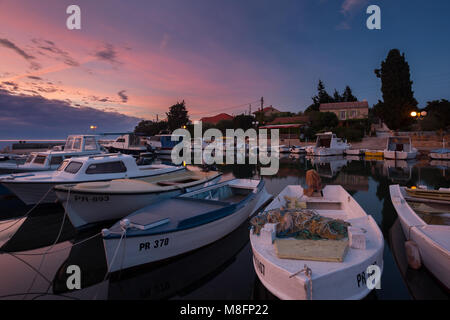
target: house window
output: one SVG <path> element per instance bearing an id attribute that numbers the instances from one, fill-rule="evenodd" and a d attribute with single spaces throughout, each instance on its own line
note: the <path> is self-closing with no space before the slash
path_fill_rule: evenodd
<path id="1" fill-rule="evenodd" d="M 339 113 L 339 117 L 341 120 L 345 120 L 346 118 L 346 112 L 344 111 L 340 111 Z"/>
<path id="2" fill-rule="evenodd" d="M 352 110 L 351 113 L 351 118 L 356 118 L 357 114 L 356 110 Z"/>

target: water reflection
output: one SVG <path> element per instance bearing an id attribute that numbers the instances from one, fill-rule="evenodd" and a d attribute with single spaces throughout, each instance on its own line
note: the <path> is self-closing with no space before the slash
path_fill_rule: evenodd
<path id="1" fill-rule="evenodd" d="M 199 298 L 232 299 L 267 298 L 271 296 L 258 286 L 251 259 L 251 250 L 248 243 L 248 223 L 244 224 L 230 235 L 211 245 L 178 258 L 129 270 L 106 276 L 106 264 L 102 240 L 98 234 L 103 226 L 77 233 L 67 219 L 61 228 L 64 215 L 63 208 L 55 204 L 38 206 L 27 218 L 22 216 L 31 208 L 22 204 L 14 196 L 2 191 L 0 202 L 0 211 L 2 215 L 0 222 L 0 266 L 3 271 L 0 276 L 0 296 L 7 298 L 23 298 L 28 291 L 26 298 L 103 299 L 166 299 Z M 377 159 L 366 161 L 357 157 L 308 158 L 303 155 L 284 155 L 280 160 L 280 170 L 276 176 L 263 176 L 269 193 L 278 194 L 286 185 L 293 184 L 305 185 L 306 170 L 317 169 L 325 184 L 338 184 L 343 186 L 378 223 L 387 243 L 384 254 L 385 267 L 382 279 L 382 289 L 373 293 L 372 297 L 383 299 L 395 298 L 400 299 L 425 297 L 428 289 L 434 297 L 433 288 L 419 286 L 419 294 L 411 292 L 414 285 L 407 281 L 427 277 L 420 273 L 414 273 L 413 277 L 392 255 L 399 252 L 398 237 L 400 232 L 393 227 L 397 217 L 390 200 L 389 185 L 396 183 L 407 186 L 420 185 L 436 188 L 450 186 L 450 177 L 447 165 L 431 166 L 428 161 L 381 161 Z M 259 165 L 220 165 L 218 169 L 224 173 L 224 179 L 260 177 Z M 78 264 L 82 271 L 82 291 L 69 291 L 66 285 L 68 265 Z M 58 242 L 54 242 L 61 230 Z"/>

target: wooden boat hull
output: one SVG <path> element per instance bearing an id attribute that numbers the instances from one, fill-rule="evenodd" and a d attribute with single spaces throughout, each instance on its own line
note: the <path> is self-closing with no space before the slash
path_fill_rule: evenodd
<path id="1" fill-rule="evenodd" d="M 390 185 L 390 193 L 392 202 L 396 210 L 404 233 L 407 240 L 411 240 L 415 242 L 419 248 L 420 256 L 422 261 L 425 266 L 446 288 L 450 288 L 450 226 L 432 225 L 426 224 L 414 211 L 405 200 L 404 195 L 399 185 Z"/>
<path id="2" fill-rule="evenodd" d="M 38 203 L 49 203 L 56 202 L 57 200 L 56 194 L 53 188 L 58 185 L 98 181 L 109 181 L 112 179 L 98 179 L 92 178 L 92 180 L 64 181 L 53 181 L 49 182 L 39 181 L 14 181 L 14 179 L 8 180 L 9 179 L 0 180 L 0 183 L 8 189 L 27 205 L 30 205 Z M 164 174 L 170 172 L 172 169 L 163 169 L 161 170 L 157 169 L 152 171 L 151 170 L 147 172 L 143 171 L 141 176 L 129 177 L 131 179 L 136 179 L 159 175 L 160 174 Z M 179 170 L 184 170 L 184 168 L 173 167 L 173 172 Z M 122 176 L 116 178 L 124 178 L 125 174 Z"/>
<path id="3" fill-rule="evenodd" d="M 365 152 L 365 156 L 367 157 L 380 158 L 382 159 L 384 155 L 384 153 L 383 151 L 373 150 L 369 150 Z"/>
<path id="4" fill-rule="evenodd" d="M 212 179 L 184 189 L 178 188 L 174 190 L 159 192 L 137 193 L 133 194 L 127 193 L 85 193 L 77 191 L 70 191 L 69 201 L 67 201 L 68 192 L 60 190 L 55 191 L 58 198 L 64 207 L 74 227 L 79 228 L 86 225 L 105 221 L 118 220 L 130 214 L 139 209 L 161 200 L 174 197 L 186 192 L 194 191 L 200 188 L 215 184 L 221 179 L 219 175 Z"/>
<path id="5" fill-rule="evenodd" d="M 413 151 L 414 152 L 396 151 L 391 151 L 385 150 L 383 154 L 384 158 L 389 159 L 405 160 L 410 159 L 415 159 L 417 156 L 417 152 Z"/>
<path id="6" fill-rule="evenodd" d="M 312 151 L 311 155 L 316 156 L 328 156 L 343 155 L 346 149 L 332 148 L 316 148 Z"/>
<path id="7" fill-rule="evenodd" d="M 250 231 L 250 238 L 253 254 L 253 262 L 256 273 L 263 285 L 273 294 L 282 300 L 294 300 L 355 299 L 362 299 L 371 291 L 365 282 L 367 278 L 367 268 L 372 265 L 377 265 L 383 272 L 383 256 L 384 240 L 381 232 L 372 216 L 368 216 L 352 197 L 341 186 L 328 186 L 323 190 L 325 199 L 331 199 L 330 203 L 320 204 L 322 201 L 307 197 L 302 201 L 313 201 L 310 205 L 319 205 L 332 206 L 321 212 L 317 210 L 319 214 L 329 214 L 337 219 L 344 219 L 352 224 L 352 226 L 366 229 L 366 249 L 357 249 L 349 248 L 343 262 L 329 262 L 305 260 L 279 259 L 271 243 Z M 287 186 L 265 210 L 276 209 L 283 205 L 283 199 L 285 195 L 289 197 L 302 195 L 303 189 L 299 186 Z M 311 269 L 312 289 L 309 278 L 301 271 L 305 265 Z M 347 220 L 344 213 L 349 211 L 356 212 L 355 217 Z M 333 209 L 333 203 L 339 200 L 343 207 L 342 210 Z"/>
<path id="8" fill-rule="evenodd" d="M 236 229 L 267 201 L 270 197 L 263 187 L 256 195 L 246 202 L 236 208 L 234 212 L 214 221 L 195 227 L 177 231 L 159 234 L 128 237 L 122 241 L 118 238 L 104 237 L 104 244 L 109 270 L 111 272 L 166 259 L 180 255 L 208 245 L 224 237 Z M 116 260 L 113 259 L 116 253 Z"/>
<path id="9" fill-rule="evenodd" d="M 430 158 L 432 159 L 441 160 L 450 160 L 450 153 L 446 152 L 448 153 L 435 153 L 431 152 L 430 154 Z"/>
<path id="10" fill-rule="evenodd" d="M 424 199 L 436 200 L 441 201 L 447 202 L 450 206 L 450 192 L 448 191 L 431 190 L 419 189 L 413 189 L 405 188 L 406 192 L 409 196 Z"/>

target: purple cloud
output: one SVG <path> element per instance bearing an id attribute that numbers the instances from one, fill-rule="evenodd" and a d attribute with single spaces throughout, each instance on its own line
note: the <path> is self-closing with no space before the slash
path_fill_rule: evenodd
<path id="1" fill-rule="evenodd" d="M 97 125 L 99 132 L 116 132 L 133 130 L 135 125 L 142 119 L 132 117 L 116 112 L 104 111 L 89 107 L 75 107 L 71 105 L 70 101 L 54 100 L 50 100 L 38 95 L 14 95 L 5 90 L 0 89 L 0 108 L 2 112 L 0 116 L 0 137 L 5 138 L 63 138 L 69 134 L 80 133 L 88 133 L 90 125 Z"/>

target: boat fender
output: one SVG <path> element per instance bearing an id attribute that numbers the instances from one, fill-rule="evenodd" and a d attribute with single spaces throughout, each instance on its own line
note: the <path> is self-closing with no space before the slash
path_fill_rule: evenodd
<path id="1" fill-rule="evenodd" d="M 350 247 L 356 249 L 366 249 L 366 241 L 365 230 L 364 230 L 360 228 L 352 227 L 348 227 L 348 231 L 349 243 Z"/>
<path id="2" fill-rule="evenodd" d="M 274 241 L 276 237 L 276 231 L 278 223 L 266 223 L 262 229 L 261 228 L 260 237 L 259 235 L 260 241 L 261 241 L 265 244 L 273 244 Z"/>
<path id="3" fill-rule="evenodd" d="M 103 237 L 108 237 L 111 233 L 109 229 L 105 228 L 101 231 Z"/>
<path id="4" fill-rule="evenodd" d="M 128 219 L 124 219 L 120 221 L 120 226 L 121 226 L 123 230 L 125 230 L 129 228 L 130 228 L 130 220 Z"/>
<path id="5" fill-rule="evenodd" d="M 417 245 L 414 241 L 410 240 L 405 242 L 405 248 L 407 260 L 409 267 L 416 270 L 420 268 L 421 268 L 421 262 L 420 253 Z"/>

